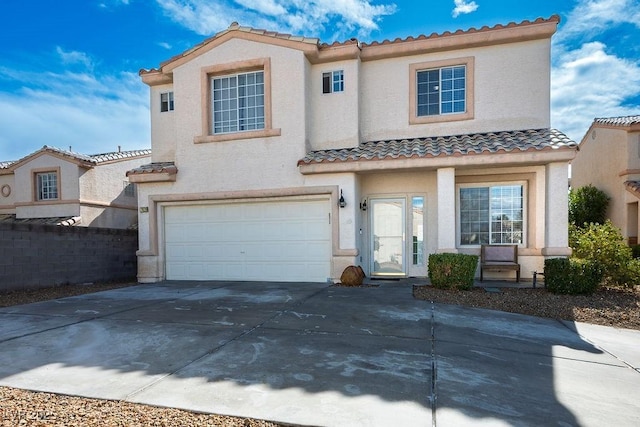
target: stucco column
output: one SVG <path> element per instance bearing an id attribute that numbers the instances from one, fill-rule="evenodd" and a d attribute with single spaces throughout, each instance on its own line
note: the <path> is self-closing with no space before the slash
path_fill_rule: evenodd
<path id="1" fill-rule="evenodd" d="M 437 222 L 438 241 L 437 252 L 441 253 L 447 252 L 457 253 L 456 244 L 456 209 L 455 172 L 455 168 L 442 168 L 437 170 L 437 211 L 438 215 Z"/>
<path id="2" fill-rule="evenodd" d="M 545 246 L 542 251 L 543 255 L 548 256 L 567 256 L 571 254 L 571 250 L 568 246 L 568 163 L 564 162 L 557 162 L 546 165 L 546 196 L 545 198 L 546 206 Z"/>

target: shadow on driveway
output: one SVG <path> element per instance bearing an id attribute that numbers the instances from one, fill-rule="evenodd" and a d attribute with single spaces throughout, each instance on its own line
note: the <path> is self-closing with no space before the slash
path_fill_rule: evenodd
<path id="1" fill-rule="evenodd" d="M 307 425 L 434 425 L 451 426 L 481 423 L 500 425 L 638 425 L 640 375 L 620 360 L 590 344 L 560 322 L 500 312 L 434 304 L 413 299 L 410 285 L 390 284 L 368 288 L 349 288 L 307 283 L 210 282 L 163 282 L 8 308 L 0 309 L 0 385 L 43 391 L 134 402 Z"/>

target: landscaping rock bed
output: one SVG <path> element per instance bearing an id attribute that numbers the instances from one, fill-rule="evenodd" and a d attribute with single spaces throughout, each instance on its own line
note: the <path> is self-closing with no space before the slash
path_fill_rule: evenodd
<path id="1" fill-rule="evenodd" d="M 554 294 L 544 289 L 534 289 L 500 288 L 500 292 L 488 292 L 481 288 L 477 288 L 467 291 L 461 291 L 438 289 L 431 286 L 414 286 L 413 292 L 415 298 L 441 303 L 462 305 L 472 307 L 490 309 L 535 316 L 589 323 L 614 327 L 640 330 L 640 285 L 630 289 L 606 288 L 597 291 L 592 295 L 564 295 Z"/>

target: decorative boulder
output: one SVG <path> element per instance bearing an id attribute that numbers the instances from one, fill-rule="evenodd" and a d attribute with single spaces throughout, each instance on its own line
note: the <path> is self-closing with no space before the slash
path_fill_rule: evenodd
<path id="1" fill-rule="evenodd" d="M 340 279 L 341 283 L 346 286 L 362 286 L 363 280 L 366 276 L 363 270 L 360 266 L 352 266 L 347 267 L 343 272 Z"/>

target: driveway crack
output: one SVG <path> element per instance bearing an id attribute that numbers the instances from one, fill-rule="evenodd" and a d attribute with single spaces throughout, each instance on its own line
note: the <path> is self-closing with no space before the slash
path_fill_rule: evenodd
<path id="1" fill-rule="evenodd" d="M 431 312 L 431 335 L 430 339 L 431 343 L 430 355 L 431 359 L 431 392 L 430 399 L 432 411 L 432 426 L 435 427 L 436 425 L 437 393 L 437 369 L 436 354 L 435 323 L 435 306 L 432 301 Z"/>

